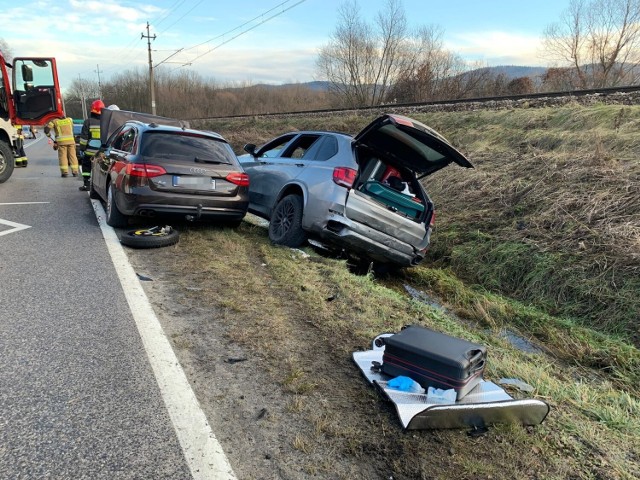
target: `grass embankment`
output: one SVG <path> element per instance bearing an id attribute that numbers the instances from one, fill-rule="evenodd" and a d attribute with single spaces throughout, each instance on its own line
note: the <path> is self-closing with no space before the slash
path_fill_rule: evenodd
<path id="1" fill-rule="evenodd" d="M 428 262 L 430 267 L 449 268 L 461 279 L 497 293 L 503 293 L 555 315 L 567 317 L 581 325 L 640 344 L 637 321 L 640 316 L 640 135 L 640 106 L 598 105 L 588 107 L 576 105 L 567 107 L 493 111 L 409 113 L 442 133 L 472 160 L 476 169 L 463 171 L 456 167 L 448 167 L 423 181 L 436 206 L 437 220 Z M 298 129 L 322 129 L 356 133 L 376 115 L 363 116 L 293 117 L 281 119 L 249 119 L 219 120 L 206 125 L 226 136 L 239 154 L 246 142 L 259 144 L 281 133 Z"/>
<path id="2" fill-rule="evenodd" d="M 222 316 L 214 320 L 230 326 L 230 337 L 261 358 L 262 372 L 282 388 L 297 434 L 283 440 L 309 459 L 305 472 L 325 478 L 362 478 L 335 474 L 342 457 L 356 458 L 395 478 L 449 478 L 454 471 L 456 478 L 637 478 L 640 473 L 640 406 L 637 377 L 634 381 L 624 375 L 636 375 L 640 360 L 637 350 L 587 330 L 564 331 L 565 321 L 512 300 L 470 289 L 445 270 L 419 268 L 389 282 L 350 273 L 344 261 L 322 258 L 307 247 L 308 259 L 295 250 L 271 246 L 264 229 L 245 222 L 237 231 L 205 228 L 184 232 L 177 247 L 189 253 L 180 257 L 181 268 L 203 277 L 193 297 L 223 307 Z M 485 378 L 495 381 L 502 377 L 517 377 L 534 386 L 534 395 L 547 401 L 553 408 L 545 423 L 532 429 L 509 424 L 492 428 L 487 436 L 473 439 L 458 430 L 403 433 L 394 415 L 357 374 L 349 358 L 353 351 L 370 347 L 371 339 L 382 332 L 397 331 L 406 323 L 417 323 L 489 346 L 489 360 Z M 552 355 L 522 353 L 495 333 L 514 314 L 528 324 L 546 323 L 545 331 L 557 334 L 549 343 L 570 339 L 576 332 L 575 348 L 617 347 L 626 365 L 614 376 L 583 366 L 579 360 L 558 359 Z M 395 280 L 433 289 L 449 298 L 452 307 L 474 319 L 482 317 L 482 323 L 465 322 L 418 301 L 394 286 Z M 176 277 L 188 287 L 194 283 L 187 275 Z"/>
<path id="3" fill-rule="evenodd" d="M 552 477 L 565 478 L 574 470 L 579 478 L 612 478 L 640 476 L 638 450 L 640 444 L 639 403 L 640 360 L 638 326 L 640 315 L 640 120 L 640 106 L 601 105 L 493 111 L 408 113 L 439 131 L 470 158 L 476 167 L 473 171 L 450 167 L 423 181 L 437 208 L 437 223 L 428 260 L 423 266 L 405 272 L 410 284 L 435 291 L 459 317 L 477 322 L 477 330 L 417 303 L 367 277 L 350 276 L 341 265 L 305 263 L 303 267 L 286 253 L 262 243 L 260 250 L 280 287 L 291 289 L 322 338 L 343 338 L 343 353 L 379 333 L 401 327 L 409 318 L 452 334 L 491 345 L 489 377 L 516 376 L 536 385 L 536 394 L 549 400 L 555 408 L 551 419 L 529 436 L 508 427 L 502 433 L 506 441 L 490 454 L 503 460 L 481 468 L 472 453 L 464 472 L 503 478 L 509 462 L 522 466 L 530 461 Z M 206 125 L 226 137 L 240 154 L 243 143 L 260 143 L 288 130 L 319 129 L 356 133 L 373 118 L 369 116 L 220 120 Z M 548 356 L 530 356 L 515 350 L 495 335 L 500 328 L 510 328 L 535 339 L 552 353 Z M 339 292 L 340 302 L 327 302 L 322 298 L 327 291 Z M 300 289 L 300 283 L 314 286 Z"/>

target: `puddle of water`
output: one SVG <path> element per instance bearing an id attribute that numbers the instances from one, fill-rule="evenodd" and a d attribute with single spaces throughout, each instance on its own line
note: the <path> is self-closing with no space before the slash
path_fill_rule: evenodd
<path id="1" fill-rule="evenodd" d="M 512 346 L 521 351 L 527 353 L 537 354 L 544 353 L 542 349 L 538 347 L 528 340 L 512 331 L 507 329 L 504 329 L 497 333 L 499 337 L 504 339 L 509 342 Z M 411 297 L 415 300 L 430 306 L 441 311 L 466 324 L 472 325 L 471 323 L 460 318 L 452 312 L 451 312 L 425 292 L 416 289 L 405 283 L 404 287 Z M 490 330 L 484 330 L 484 333 L 490 334 L 494 333 Z"/>
<path id="2" fill-rule="evenodd" d="M 509 330 L 501 330 L 498 334 L 500 337 L 506 340 L 513 346 L 519 350 L 527 353 L 531 353 L 538 354 L 543 353 L 542 349 L 541 349 L 526 339 L 519 335 Z"/>
<path id="3" fill-rule="evenodd" d="M 416 289 L 406 284 L 405 283 L 404 287 L 411 297 L 415 300 L 425 304 L 442 311 L 445 311 L 445 307 L 436 301 L 435 299 L 424 292 Z"/>

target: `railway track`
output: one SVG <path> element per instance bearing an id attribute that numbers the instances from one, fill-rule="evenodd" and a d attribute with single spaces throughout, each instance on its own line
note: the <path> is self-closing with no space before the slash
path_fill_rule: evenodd
<path id="1" fill-rule="evenodd" d="M 419 109 L 434 106 L 486 103 L 495 102 L 517 102 L 530 100 L 563 98 L 567 97 L 574 98 L 593 96 L 601 96 L 608 97 L 623 94 L 640 94 L 640 85 L 631 86 L 613 87 L 593 89 L 537 93 L 503 96 L 477 97 L 471 98 L 443 100 L 424 102 L 402 103 L 384 104 L 354 108 L 341 108 L 283 112 L 246 114 L 242 115 L 232 115 L 217 117 L 203 117 L 188 119 L 192 121 L 202 121 L 220 119 L 263 117 L 275 117 L 299 115 L 317 115 L 334 113 L 338 114 L 348 112 L 364 112 L 372 110 L 389 109 Z"/>

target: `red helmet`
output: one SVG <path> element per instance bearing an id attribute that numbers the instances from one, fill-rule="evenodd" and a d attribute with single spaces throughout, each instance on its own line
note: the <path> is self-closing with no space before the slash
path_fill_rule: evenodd
<path id="1" fill-rule="evenodd" d="M 101 114 L 101 110 L 105 108 L 105 106 L 102 100 L 96 100 L 92 103 L 91 108 L 91 113 Z"/>

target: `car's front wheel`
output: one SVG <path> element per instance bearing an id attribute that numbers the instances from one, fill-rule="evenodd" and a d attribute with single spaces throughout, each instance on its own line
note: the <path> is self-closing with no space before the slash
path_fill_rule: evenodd
<path id="1" fill-rule="evenodd" d="M 270 220 L 268 233 L 270 240 L 276 244 L 292 247 L 299 247 L 307 240 L 307 233 L 302 229 L 303 201 L 302 196 L 293 194 L 286 196 L 279 201 L 275 208 Z"/>
<path id="2" fill-rule="evenodd" d="M 119 211 L 115 202 L 115 188 L 113 184 L 109 184 L 107 194 L 107 200 L 106 205 L 107 209 L 106 216 L 106 222 L 109 226 L 116 227 L 123 227 L 127 226 L 128 222 L 128 217 L 123 214 Z"/>

